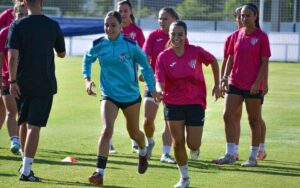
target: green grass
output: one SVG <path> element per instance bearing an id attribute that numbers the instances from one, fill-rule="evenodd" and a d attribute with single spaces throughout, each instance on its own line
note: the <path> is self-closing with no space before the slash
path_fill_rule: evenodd
<path id="1" fill-rule="evenodd" d="M 224 127 L 222 117 L 224 101 L 220 100 L 216 102 L 210 95 L 212 86 L 212 75 L 210 67 L 204 69 L 207 82 L 208 98 L 208 104 L 200 160 L 189 162 L 189 171 L 191 178 L 191 187 L 226 187 L 230 188 L 237 187 L 300 187 L 300 181 L 300 129 L 299 125 L 300 119 L 300 64 L 292 63 L 270 63 L 270 90 L 263 107 L 263 116 L 267 124 L 267 134 L 266 141 L 268 157 L 265 161 L 259 163 L 259 167 L 249 168 L 241 168 L 239 164 L 248 158 L 249 150 L 249 129 L 247 118 L 244 113 L 241 124 L 242 128 L 240 146 L 240 157 L 242 161 L 238 161 L 238 165 L 230 166 L 217 166 L 210 164 L 211 160 L 224 154 L 225 146 Z M 43 178 L 43 183 L 29 183 L 19 182 L 17 170 L 21 163 L 20 157 L 12 155 L 9 151 L 9 142 L 5 125 L 0 132 L 0 187 L 37 187 L 80 187 L 91 186 L 87 181 L 87 177 L 95 170 L 97 141 L 101 130 L 100 116 L 99 87 L 98 75 L 99 69 L 97 64 L 94 65 L 94 77 L 97 84 L 98 97 L 88 97 L 85 92 L 84 83 L 81 73 L 81 57 L 68 57 L 63 60 L 57 60 L 56 67 L 59 89 L 58 93 L 55 97 L 52 112 L 47 127 L 43 128 L 38 152 L 34 162 L 33 169 L 37 175 Z M 157 187 L 161 188 L 174 186 L 179 177 L 176 165 L 161 164 L 159 160 L 161 152 L 161 133 L 163 128 L 162 107 L 160 107 L 157 119 L 157 130 L 155 135 L 156 145 L 153 158 L 150 162 L 150 167 L 145 175 L 138 175 L 137 170 L 137 156 L 131 153 L 129 136 L 126 131 L 124 118 L 121 111 L 115 124 L 114 141 L 118 154 L 110 155 L 105 177 L 105 186 L 110 187 Z M 74 156 L 79 163 L 70 164 L 59 162 L 67 156 Z M 141 115 L 140 123 L 143 120 Z"/>

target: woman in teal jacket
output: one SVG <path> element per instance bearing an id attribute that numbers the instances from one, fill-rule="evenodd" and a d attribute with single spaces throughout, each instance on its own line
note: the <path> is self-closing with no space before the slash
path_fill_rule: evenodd
<path id="1" fill-rule="evenodd" d="M 83 61 L 83 72 L 86 84 L 86 90 L 89 95 L 95 95 L 92 89 L 95 85 L 91 78 L 91 72 L 92 64 L 98 58 L 101 66 L 100 81 L 102 94 L 101 105 L 102 132 L 98 143 L 97 160 L 97 166 L 96 171 L 89 178 L 89 182 L 90 182 L 97 186 L 103 185 L 103 177 L 106 166 L 109 149 L 109 141 L 113 133 L 114 122 L 117 116 L 120 107 L 126 119 L 126 124 L 127 130 L 131 138 L 137 142 L 139 147 L 139 155 L 138 172 L 142 174 L 147 170 L 148 164 L 147 158 L 146 156 L 147 152 L 144 135 L 139 129 L 139 120 L 140 104 L 141 100 L 137 76 L 137 63 L 139 64 L 143 75 L 149 89 L 155 100 L 159 101 L 160 97 L 155 90 L 155 81 L 152 70 L 147 60 L 146 56 L 135 42 L 124 38 L 121 32 L 121 23 L 122 19 L 120 13 L 111 10 L 106 16 L 104 22 L 104 28 L 106 36 L 94 41 L 92 47 L 85 55 Z"/>

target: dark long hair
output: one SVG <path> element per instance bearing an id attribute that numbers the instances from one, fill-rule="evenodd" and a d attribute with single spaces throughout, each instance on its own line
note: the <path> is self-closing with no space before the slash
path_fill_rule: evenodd
<path id="1" fill-rule="evenodd" d="M 257 15 L 257 17 L 255 21 L 255 26 L 258 28 L 260 28 L 259 19 L 259 13 L 258 9 L 256 5 L 252 3 L 248 3 L 244 5 L 243 8 L 246 8 L 250 10 L 256 15 Z"/>
<path id="2" fill-rule="evenodd" d="M 123 1 L 119 1 L 118 4 L 119 5 L 128 5 L 131 11 L 130 17 L 131 21 L 135 24 L 135 18 L 132 12 L 133 12 L 132 9 L 132 5 L 130 1 L 128 0 L 121 0 Z"/>
<path id="3" fill-rule="evenodd" d="M 117 11 L 109 11 L 106 15 L 105 17 L 113 16 L 117 19 L 118 23 L 120 23 L 121 25 L 122 19 L 121 14 Z"/>
<path id="4" fill-rule="evenodd" d="M 179 20 L 180 18 L 178 14 L 173 8 L 169 7 L 165 7 L 159 10 L 161 11 L 158 12 L 166 12 L 172 16 L 175 20 Z"/>
<path id="5" fill-rule="evenodd" d="M 177 21 L 172 22 L 170 26 L 170 27 L 173 26 L 179 26 L 183 28 L 185 32 L 185 36 L 187 36 L 187 26 L 185 22 L 181 20 L 175 20 Z M 172 46 L 171 43 L 171 37 L 166 44 L 165 48 L 170 48 Z"/>

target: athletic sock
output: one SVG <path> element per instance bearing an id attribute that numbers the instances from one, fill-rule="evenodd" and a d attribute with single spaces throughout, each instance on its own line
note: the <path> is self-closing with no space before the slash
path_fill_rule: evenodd
<path id="1" fill-rule="evenodd" d="M 237 144 L 235 144 L 234 150 L 234 154 L 238 155 L 236 154 L 238 154 L 238 149 L 239 149 Z"/>
<path id="2" fill-rule="evenodd" d="M 112 137 L 109 141 L 109 143 L 110 149 L 113 144 L 112 141 Z"/>
<path id="3" fill-rule="evenodd" d="M 147 152 L 147 147 L 144 147 L 142 150 L 139 146 L 138 150 L 139 148 L 139 155 L 144 156 L 146 156 Z"/>
<path id="4" fill-rule="evenodd" d="M 228 154 L 232 156 L 234 155 L 235 143 L 226 143 L 226 154 Z"/>
<path id="5" fill-rule="evenodd" d="M 131 140 L 132 146 L 133 147 L 137 147 L 138 146 L 136 142 L 133 140 Z"/>
<path id="6" fill-rule="evenodd" d="M 171 146 L 165 145 L 163 147 L 163 154 L 170 154 Z"/>
<path id="7" fill-rule="evenodd" d="M 178 166 L 179 172 L 180 172 L 181 178 L 186 179 L 184 178 L 189 178 L 188 173 L 188 164 L 182 166 Z"/>
<path id="8" fill-rule="evenodd" d="M 97 156 L 97 160 L 96 167 L 97 165 L 96 172 L 97 172 L 101 174 L 102 176 L 104 175 L 104 171 L 106 167 L 107 161 L 107 157 L 99 156 Z"/>
<path id="9" fill-rule="evenodd" d="M 19 137 L 17 136 L 11 136 L 10 139 L 12 143 L 19 143 L 17 144 L 21 143 L 19 141 Z"/>
<path id="10" fill-rule="evenodd" d="M 32 166 L 32 165 L 34 158 L 26 157 L 24 157 L 23 160 L 22 174 L 26 176 L 28 176 L 30 173 Z"/>
<path id="11" fill-rule="evenodd" d="M 259 147 L 254 146 L 250 146 L 250 157 L 248 158 L 256 159 L 257 153 L 258 153 L 258 149 Z"/>
<path id="12" fill-rule="evenodd" d="M 264 143 L 260 143 L 259 146 L 259 151 L 265 151 L 265 144 Z"/>
<path id="13" fill-rule="evenodd" d="M 148 145 L 151 144 L 155 143 L 154 142 L 154 141 L 153 137 L 149 137 L 147 138 L 148 142 Z"/>

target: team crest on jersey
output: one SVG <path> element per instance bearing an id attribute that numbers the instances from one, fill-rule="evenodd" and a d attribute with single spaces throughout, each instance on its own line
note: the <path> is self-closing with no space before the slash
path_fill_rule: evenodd
<path id="1" fill-rule="evenodd" d="M 136 33 L 134 32 L 133 32 L 129 33 L 130 40 L 131 39 L 133 39 L 133 41 L 136 37 Z"/>
<path id="2" fill-rule="evenodd" d="M 258 42 L 258 38 L 253 37 L 252 39 L 251 37 L 251 44 L 254 45 Z"/>
<path id="3" fill-rule="evenodd" d="M 192 60 L 188 63 L 191 68 L 194 69 L 195 69 L 196 65 L 196 60 L 194 59 Z"/>
<path id="4" fill-rule="evenodd" d="M 126 58 L 126 54 L 125 53 L 121 53 L 119 57 L 120 61 L 124 61 Z"/>
<path id="5" fill-rule="evenodd" d="M 159 42 L 163 40 L 162 38 L 159 38 L 155 41 Z"/>

